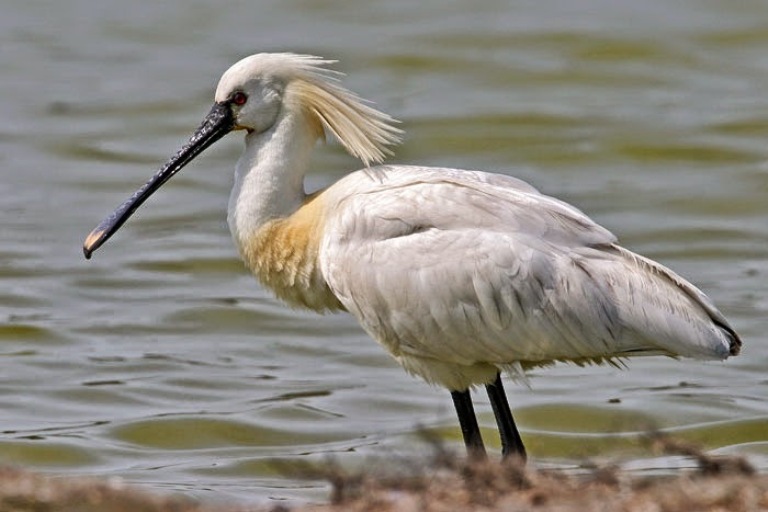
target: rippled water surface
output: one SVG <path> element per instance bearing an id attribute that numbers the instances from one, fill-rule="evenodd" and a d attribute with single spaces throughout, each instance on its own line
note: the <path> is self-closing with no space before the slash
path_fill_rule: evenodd
<path id="1" fill-rule="evenodd" d="M 531 373 L 529 387 L 508 383 L 510 400 L 535 464 L 575 468 L 586 458 L 621 461 L 638 471 L 664 471 L 691 463 L 650 454 L 635 434 L 658 427 L 718 452 L 747 454 L 761 469 L 768 469 L 768 300 L 768 10 L 762 1 L 530 2 L 387 2 L 350 4 L 340 1 L 221 2 L 76 0 L 61 3 L 9 0 L 0 19 L 0 179 L 2 238 L 0 249 L 0 461 L 59 474 L 120 476 L 153 488 L 226 499 L 326 499 L 326 484 L 300 475 L 331 458 L 348 469 L 430 450 L 419 432 L 436 433 L 457 450 L 462 446 L 449 394 L 407 376 L 347 315 L 317 316 L 285 308 L 258 286 L 238 262 L 226 227 L 225 211 L 234 162 L 243 143 L 237 134 L 218 144 L 166 186 L 90 263 L 83 260 L 80 245 L 87 232 L 149 176 L 185 140 L 208 109 L 219 74 L 240 57 L 258 51 L 299 51 L 339 59 L 348 85 L 402 121 L 408 136 L 393 161 L 485 169 L 513 174 L 580 207 L 618 235 L 626 246 L 667 264 L 705 289 L 745 339 L 744 355 L 720 364 L 653 358 L 632 361 L 629 371 L 561 365 Z M 359 165 L 332 143 L 318 151 L 308 189 L 323 187 Z M 493 413 L 480 392 L 476 403 L 486 439 L 497 450 Z"/>

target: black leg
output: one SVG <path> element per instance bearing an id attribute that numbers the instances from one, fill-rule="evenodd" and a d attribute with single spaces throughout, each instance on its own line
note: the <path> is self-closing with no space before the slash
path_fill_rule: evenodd
<path id="1" fill-rule="evenodd" d="M 459 420 L 466 447 L 469 455 L 483 457 L 486 455 L 485 449 L 477 421 L 472 402 L 469 390 L 462 391 L 452 391 L 451 393 Z"/>
<path id="2" fill-rule="evenodd" d="M 501 380 L 500 374 L 497 374 L 494 383 L 486 385 L 486 389 L 495 415 L 500 434 L 502 445 L 502 452 L 504 459 L 514 454 L 525 461 L 527 457 L 525 448 L 514 421 Z"/>

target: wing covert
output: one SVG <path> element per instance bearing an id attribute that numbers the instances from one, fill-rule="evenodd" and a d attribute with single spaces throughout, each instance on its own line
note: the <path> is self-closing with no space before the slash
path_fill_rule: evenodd
<path id="1" fill-rule="evenodd" d="M 376 182 L 363 193 L 361 183 L 338 182 L 356 192 L 347 194 L 336 192 L 339 199 L 328 222 L 321 250 L 321 267 L 329 286 L 349 311 L 356 315 L 365 329 L 395 355 L 447 360 L 467 366 L 480 361 L 505 364 L 515 361 L 535 361 L 558 354 L 565 358 L 590 357 L 607 349 L 615 314 L 587 274 L 573 270 L 573 249 L 611 243 L 615 237 L 571 206 L 538 193 L 531 187 L 511 187 L 498 181 L 491 183 L 481 172 L 467 178 L 465 170 L 460 176 L 451 171 L 423 173 L 410 171 L 406 177 L 397 172 Z M 583 299 L 575 306 L 561 304 L 564 295 Z M 561 293 L 563 288 L 572 289 L 570 294 Z M 595 342 L 603 346 L 596 351 Z"/>

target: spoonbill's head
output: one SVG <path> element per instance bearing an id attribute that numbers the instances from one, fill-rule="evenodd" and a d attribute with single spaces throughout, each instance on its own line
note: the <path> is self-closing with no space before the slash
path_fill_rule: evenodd
<path id="1" fill-rule="evenodd" d="M 275 124 L 286 100 L 286 91 L 290 83 L 317 75 L 322 77 L 323 70 L 328 77 L 332 76 L 328 70 L 316 67 L 330 62 L 313 57 L 288 54 L 257 54 L 242 59 L 227 70 L 220 79 L 215 95 L 216 105 L 220 105 L 232 118 L 232 128 L 239 128 L 258 133 L 266 132 Z"/>
<path id="2" fill-rule="evenodd" d="M 393 126 L 396 121 L 387 115 L 369 106 L 357 96 L 339 84 L 341 74 L 325 67 L 334 62 L 317 57 L 287 53 L 263 54 L 248 56 L 236 63 L 225 72 L 216 89 L 214 105 L 190 139 L 156 174 L 89 234 L 84 243 L 83 249 L 86 259 L 116 232 L 144 201 L 187 164 L 212 144 L 233 130 L 245 130 L 252 134 L 267 134 L 287 114 L 298 114 L 315 128 L 319 139 L 329 132 L 338 139 L 350 154 L 359 158 L 366 164 L 382 161 L 389 152 L 387 146 L 399 142 L 400 130 Z"/>

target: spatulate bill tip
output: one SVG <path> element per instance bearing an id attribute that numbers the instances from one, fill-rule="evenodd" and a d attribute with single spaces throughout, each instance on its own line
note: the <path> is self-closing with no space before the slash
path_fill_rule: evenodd
<path id="1" fill-rule="evenodd" d="M 103 239 L 104 230 L 97 228 L 90 233 L 86 238 L 83 245 L 83 251 L 85 258 L 89 260 L 96 249 L 100 246 Z"/>

